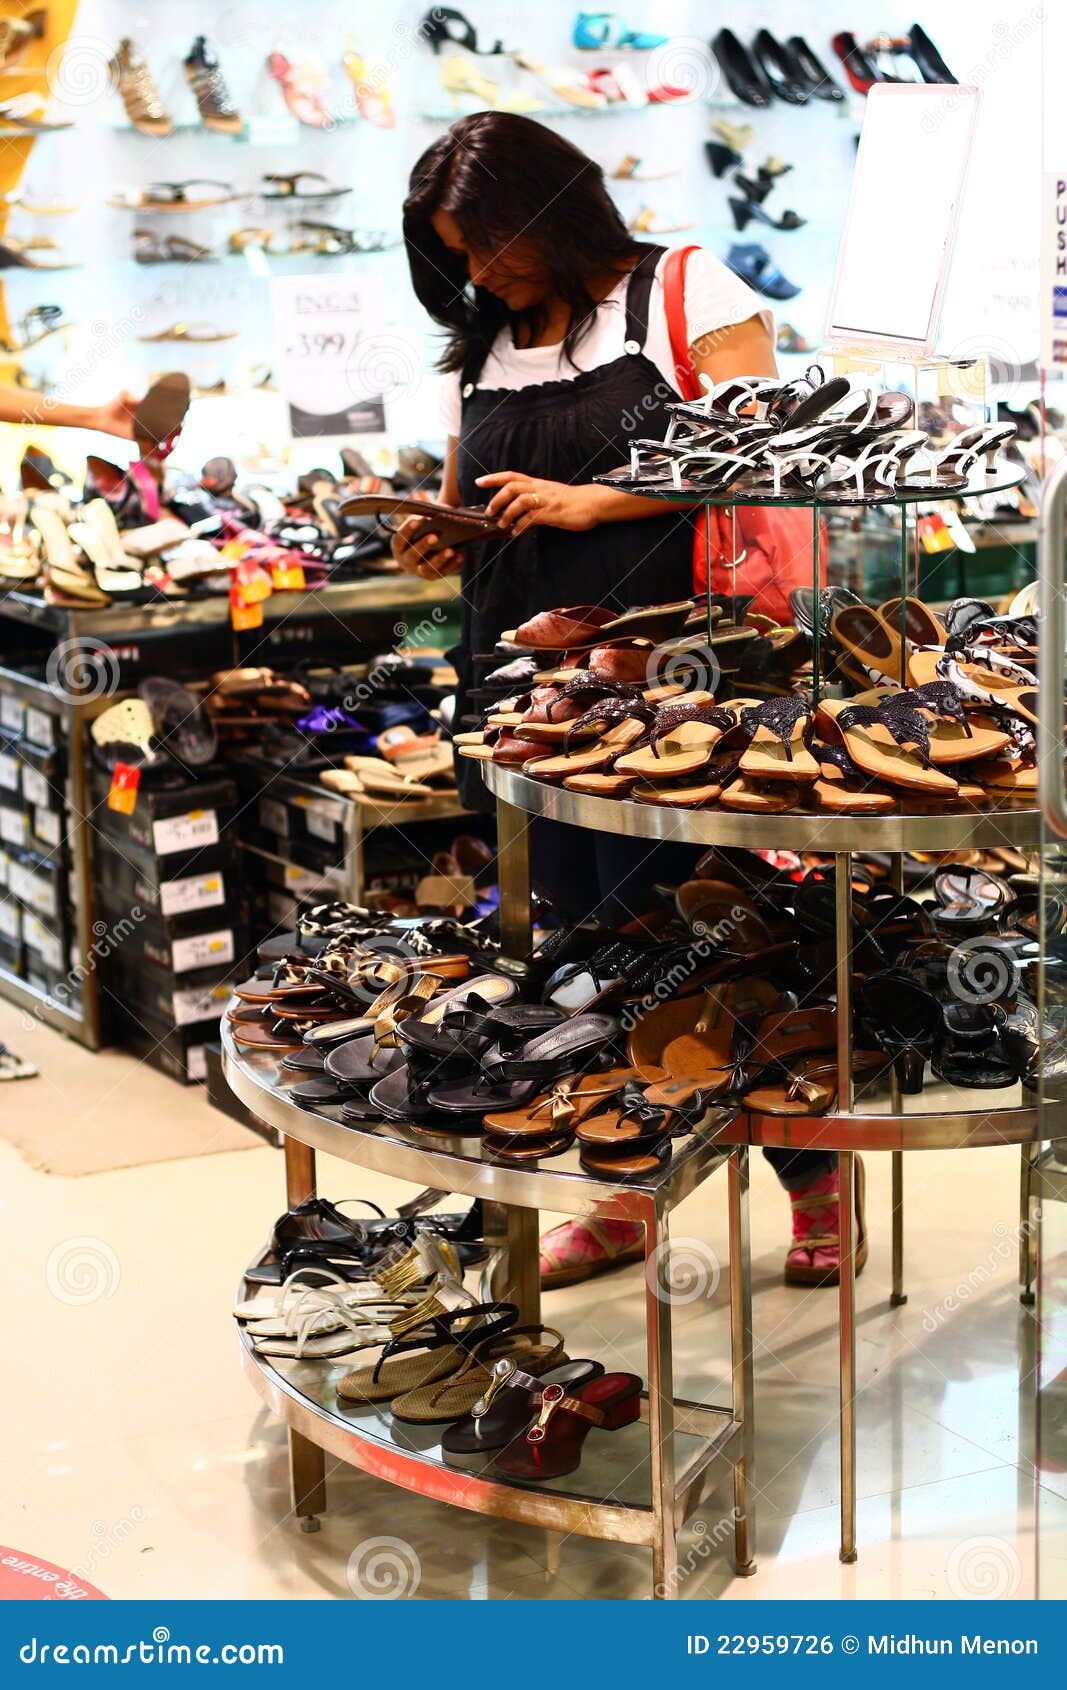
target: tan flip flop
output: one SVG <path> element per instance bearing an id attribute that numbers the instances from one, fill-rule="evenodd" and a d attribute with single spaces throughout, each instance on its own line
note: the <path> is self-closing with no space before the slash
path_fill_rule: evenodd
<path id="1" fill-rule="evenodd" d="M 914 726 L 893 716 L 883 708 L 828 700 L 820 704 L 817 716 L 819 726 L 831 743 L 842 742 L 857 766 L 888 784 L 931 796 L 950 798 L 956 794 L 959 785 L 954 778 L 937 768 L 924 766 L 918 751 L 909 747 L 917 744 Z M 924 716 L 923 727 L 928 726 Z"/>
<path id="2" fill-rule="evenodd" d="M 661 711 L 650 731 L 649 746 L 619 756 L 615 765 L 617 772 L 624 774 L 632 773 L 657 782 L 666 782 L 672 778 L 695 774 L 706 768 L 719 741 L 736 726 L 735 718 L 727 711 L 708 703 L 696 704 L 669 704 Z"/>

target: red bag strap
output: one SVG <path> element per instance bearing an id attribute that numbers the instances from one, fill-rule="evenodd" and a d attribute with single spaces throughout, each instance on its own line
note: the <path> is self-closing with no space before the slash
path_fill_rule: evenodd
<path id="1" fill-rule="evenodd" d="M 663 277 L 664 304 L 677 388 L 684 400 L 693 400 L 700 397 L 702 390 L 694 368 L 689 346 L 685 307 L 685 281 L 687 266 L 691 254 L 700 250 L 696 245 L 669 250 L 664 264 Z"/>

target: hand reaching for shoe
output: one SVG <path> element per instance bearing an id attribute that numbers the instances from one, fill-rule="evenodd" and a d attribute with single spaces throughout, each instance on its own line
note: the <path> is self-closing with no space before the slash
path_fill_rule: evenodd
<path id="1" fill-rule="evenodd" d="M 535 526 L 550 526 L 577 532 L 588 531 L 603 518 L 603 489 L 595 485 L 572 485 L 532 477 L 519 472 L 501 471 L 478 477 L 478 487 L 495 490 L 486 507 L 486 514 L 493 517 L 511 534 L 518 535 Z"/>
<path id="2" fill-rule="evenodd" d="M 462 565 L 462 549 L 451 547 L 434 550 L 438 539 L 432 525 L 432 509 L 428 509 L 427 516 L 408 516 L 398 526 L 391 541 L 391 554 L 403 571 L 427 579 L 440 578 L 458 573 Z"/>

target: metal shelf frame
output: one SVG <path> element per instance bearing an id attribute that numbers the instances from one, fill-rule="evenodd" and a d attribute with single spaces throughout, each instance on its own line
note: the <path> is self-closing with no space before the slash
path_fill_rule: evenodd
<path id="1" fill-rule="evenodd" d="M 354 1416 L 328 1402 L 319 1372 L 312 1387 L 253 1353 L 242 1338 L 242 1363 L 260 1394 L 288 1425 L 294 1509 L 303 1521 L 315 1521 L 326 1505 L 324 1452 L 425 1496 L 488 1514 L 597 1538 L 645 1545 L 652 1551 L 652 1595 L 667 1600 L 678 1595 L 677 1532 L 705 1495 L 727 1476 L 732 1480 L 734 1558 L 740 1574 L 754 1572 L 752 1352 L 747 1148 L 721 1146 L 712 1134 L 698 1136 L 650 1181 L 617 1186 L 582 1173 L 574 1151 L 541 1167 L 497 1166 L 476 1139 L 420 1134 L 390 1123 L 349 1127 L 327 1109 L 303 1110 L 286 1097 L 283 1074 L 272 1057 L 236 1047 L 224 1022 L 222 1031 L 223 1071 L 236 1096 L 257 1120 L 284 1138 L 288 1205 L 314 1195 L 316 1151 L 416 1184 L 483 1200 L 503 1216 L 507 1245 L 491 1279 L 493 1293 L 517 1303 L 523 1323 L 540 1321 L 539 1209 L 640 1222 L 645 1232 L 647 1386 L 642 1415 L 648 1438 L 648 1501 L 623 1503 L 614 1494 L 592 1496 L 451 1471 L 432 1450 L 411 1450 L 383 1415 Z M 670 1299 L 660 1277 L 669 1258 L 671 1210 L 724 1164 L 728 1172 L 729 1280 L 731 1331 L 731 1402 L 729 1408 L 691 1401 L 674 1395 Z"/>

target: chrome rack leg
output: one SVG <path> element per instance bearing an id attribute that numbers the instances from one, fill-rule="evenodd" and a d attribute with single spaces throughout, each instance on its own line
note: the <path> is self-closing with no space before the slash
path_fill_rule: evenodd
<path id="1" fill-rule="evenodd" d="M 540 1286 L 539 1213 L 537 1209 L 513 1206 L 500 1206 L 506 1227 L 506 1246 L 500 1253 L 488 1281 L 493 1299 L 510 1301 L 518 1306 L 522 1324 L 533 1324 L 540 1320 Z"/>
<path id="2" fill-rule="evenodd" d="M 1032 1185 L 1033 1147 L 1024 1143 L 1021 1147 L 1020 1178 L 1019 1259 L 1020 1301 L 1024 1307 L 1032 1307 L 1035 1303 L 1034 1285 L 1036 1278 L 1037 1263 L 1036 1238 L 1033 1220 Z"/>
<path id="3" fill-rule="evenodd" d="M 530 952 L 532 938 L 532 923 L 530 905 L 529 820 L 526 814 L 498 798 L 497 807 L 498 861 L 501 944 L 505 954 L 523 957 Z"/>
<path id="4" fill-rule="evenodd" d="M 891 1159 L 892 1183 L 892 1286 L 889 1305 L 896 1308 L 907 1303 L 907 1296 L 903 1289 L 903 1233 L 904 1221 L 903 1198 L 903 1152 L 893 1152 Z M 902 1094 L 895 1067 L 891 1071 L 890 1087 L 892 1113 L 897 1116 L 903 1113 Z M 903 894 L 903 855 L 897 852 L 892 859 L 893 886 L 899 896 Z M 901 617 L 906 618 L 905 589 L 902 585 Z M 902 643 L 902 658 L 907 647 Z"/>
<path id="5" fill-rule="evenodd" d="M 741 1426 L 741 1454 L 734 1464 L 734 1535 L 736 1572 L 747 1577 L 757 1571 L 754 1559 L 755 1528 L 754 1503 L 748 1492 L 753 1481 L 755 1448 L 754 1423 L 752 1306 L 750 1253 L 748 1148 L 740 1145 L 731 1152 L 728 1167 L 729 1251 L 732 1372 L 732 1416 Z"/>
<path id="6" fill-rule="evenodd" d="M 326 1509 L 325 1458 L 323 1449 L 290 1427 L 288 1434 L 288 1444 L 292 1509 L 299 1519 L 301 1528 L 305 1533 L 320 1530 L 320 1516 Z M 316 1193 L 315 1151 L 290 1137 L 284 1137 L 284 1149 L 287 1205 L 292 1208 Z"/>
<path id="7" fill-rule="evenodd" d="M 652 1199 L 644 1211 L 645 1249 L 646 1312 L 651 1501 L 654 1533 L 652 1548 L 653 1598 L 670 1600 L 678 1595 L 677 1550 L 675 1512 L 674 1387 L 670 1296 L 664 1293 L 669 1247 L 669 1224 L 666 1212 L 661 1212 Z"/>
<path id="8" fill-rule="evenodd" d="M 844 1151 L 838 1155 L 839 1191 L 839 1422 L 841 1501 L 841 1561 L 848 1563 L 856 1560 L 855 1511 L 856 1473 L 855 1364 L 854 1153 Z M 839 1108 L 849 1113 L 853 1109 L 851 954 L 852 924 L 851 853 L 838 853 L 835 867 L 836 989 L 838 1025 L 838 1082 Z"/>
<path id="9" fill-rule="evenodd" d="M 891 1306 L 898 1307 L 907 1303 L 908 1298 L 903 1289 L 903 1182 L 904 1160 L 902 1152 L 894 1151 L 891 1158 L 892 1168 L 892 1287 L 890 1299 Z M 897 1083 L 894 1077 L 894 1090 Z"/>
<path id="10" fill-rule="evenodd" d="M 351 902 L 361 906 L 365 892 L 364 843 L 363 810 L 359 802 L 350 798 L 346 803 L 343 824 L 345 895 Z"/>

